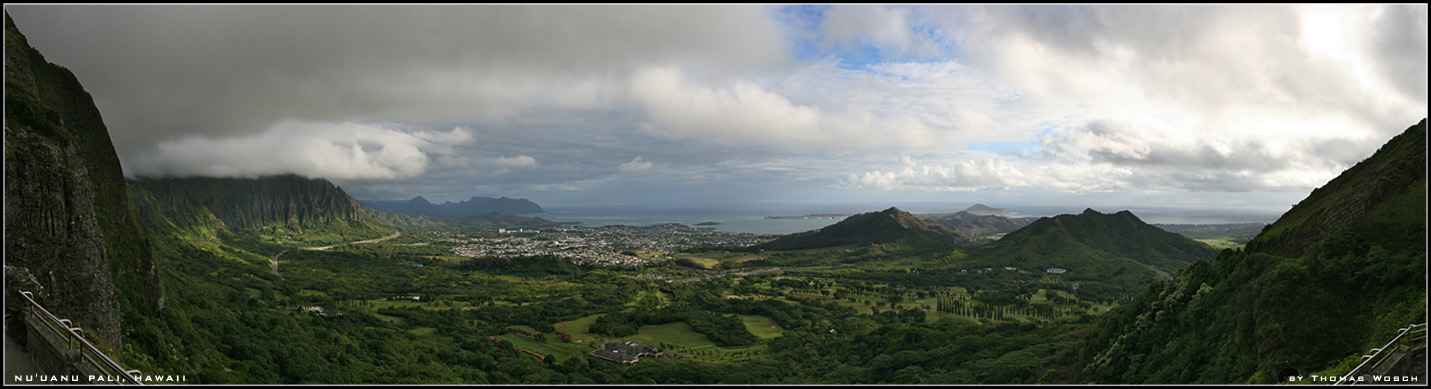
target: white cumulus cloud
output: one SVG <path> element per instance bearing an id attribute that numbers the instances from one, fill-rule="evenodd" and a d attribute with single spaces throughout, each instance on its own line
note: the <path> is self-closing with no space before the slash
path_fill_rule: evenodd
<path id="1" fill-rule="evenodd" d="M 258 134 L 223 137 L 191 137 L 159 143 L 153 152 L 140 155 L 124 162 L 130 176 L 231 176 L 246 177 L 291 173 L 307 176 L 344 180 L 389 179 L 411 178 L 424 173 L 433 163 L 433 156 L 452 157 L 455 151 L 451 145 L 472 142 L 471 132 L 459 127 L 446 132 L 422 131 L 409 131 L 382 125 L 348 122 L 334 123 L 285 120 Z M 519 163 L 527 161 L 517 157 Z"/>

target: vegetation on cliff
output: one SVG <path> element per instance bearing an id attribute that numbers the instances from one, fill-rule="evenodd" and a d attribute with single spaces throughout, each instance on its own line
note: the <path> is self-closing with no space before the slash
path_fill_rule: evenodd
<path id="1" fill-rule="evenodd" d="M 7 13 L 5 17 L 5 57 L 6 265 L 28 267 L 49 290 L 52 308 L 60 315 L 71 318 L 112 347 L 121 343 L 119 309 L 148 315 L 164 306 L 164 294 L 150 237 L 128 201 L 122 169 L 98 109 L 73 74 L 61 66 L 49 63 L 31 46 Z"/>
<path id="2" fill-rule="evenodd" d="M 1381 345 L 1399 328 L 1426 321 L 1426 191 L 1426 120 L 1421 121 L 1387 143 L 1376 154 L 1354 166 L 1306 198 L 1250 242 L 1244 251 L 1225 250 L 1212 261 L 1198 261 L 1179 272 L 1174 279 L 1157 283 L 1136 299 L 1103 317 L 1074 354 L 1067 355 L 1059 374 L 1064 380 L 1105 383 L 1274 383 L 1273 368 L 1286 368 L 1323 375 L 1345 374 L 1367 350 Z"/>

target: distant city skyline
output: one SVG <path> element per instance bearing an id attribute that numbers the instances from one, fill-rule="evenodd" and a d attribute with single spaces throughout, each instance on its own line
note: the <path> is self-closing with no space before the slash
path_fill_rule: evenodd
<path id="1" fill-rule="evenodd" d="M 1427 115 L 1427 8 L 1426 4 L 1034 5 L 841 4 L 837 5 L 104 5 L 8 4 L 5 10 L 45 58 L 74 72 L 101 110 L 127 176 L 189 175 L 246 177 L 290 173 L 331 180 L 359 200 L 404 200 L 420 195 L 435 203 L 462 201 L 474 196 L 525 198 L 544 206 L 755 206 L 797 204 L 814 208 L 948 204 L 953 211 L 978 202 L 996 207 L 1278 214 Z"/>

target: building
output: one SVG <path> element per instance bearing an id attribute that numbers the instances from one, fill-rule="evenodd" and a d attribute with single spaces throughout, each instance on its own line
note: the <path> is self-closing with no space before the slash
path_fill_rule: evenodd
<path id="1" fill-rule="evenodd" d="M 1063 274 L 1068 270 L 1061 268 L 1050 268 L 1045 271 L 1050 274 Z"/>
<path id="2" fill-rule="evenodd" d="M 603 360 L 631 365 L 635 364 L 642 357 L 660 357 L 664 355 L 656 347 L 636 342 L 627 341 L 629 342 L 611 342 L 601 345 L 597 350 L 592 352 L 593 356 Z"/>

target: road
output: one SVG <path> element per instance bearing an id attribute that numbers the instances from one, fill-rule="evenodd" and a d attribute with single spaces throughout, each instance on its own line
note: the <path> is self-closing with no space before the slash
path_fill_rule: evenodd
<path id="1" fill-rule="evenodd" d="M 282 255 L 289 250 L 285 250 L 277 254 L 271 258 L 272 266 L 272 270 L 273 274 L 282 278 L 278 271 L 278 257 Z"/>
<path id="2" fill-rule="evenodd" d="M 1170 279 L 1174 277 L 1170 274 L 1157 268 L 1152 265 L 1146 265 L 1148 268 L 1156 272 L 1161 275 Z"/>
<path id="3" fill-rule="evenodd" d="M 330 249 L 336 247 L 347 245 L 353 245 L 370 243 L 383 241 L 395 238 L 401 235 L 400 230 L 392 235 L 386 237 L 362 241 L 359 241 L 334 245 L 319 247 L 315 247 L 299 248 L 303 250 L 310 250 L 321 251 Z M 278 268 L 278 258 L 289 250 L 286 250 L 277 254 L 271 258 L 272 268 L 273 275 L 279 275 Z"/>
<path id="4" fill-rule="evenodd" d="M 328 246 L 316 247 L 300 248 L 306 250 L 311 250 L 320 251 L 327 250 L 332 248 L 337 247 L 348 245 L 353 245 L 371 243 L 383 241 L 395 238 L 401 235 L 400 230 L 394 234 L 386 237 L 369 240 L 346 243 Z"/>

